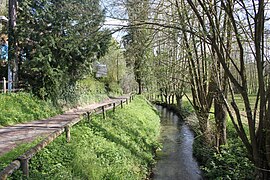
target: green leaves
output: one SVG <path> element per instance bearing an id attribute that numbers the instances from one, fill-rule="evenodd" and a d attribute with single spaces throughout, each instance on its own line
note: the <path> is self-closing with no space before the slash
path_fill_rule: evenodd
<path id="1" fill-rule="evenodd" d="M 22 67 L 21 78 L 29 83 L 32 87 L 34 93 L 40 97 L 53 100 L 56 105 L 67 87 L 69 90 L 75 85 L 77 81 L 81 79 L 90 72 L 91 64 L 95 57 L 99 58 L 105 54 L 107 50 L 109 41 L 111 37 L 108 31 L 101 31 L 99 30 L 104 20 L 103 13 L 99 4 L 99 0 L 66 0 L 62 1 L 54 0 L 47 1 L 43 0 L 38 1 L 32 0 L 19 1 L 18 25 L 16 34 L 21 49 L 26 49 L 27 53 L 27 61 L 23 63 Z M 40 89 L 45 90 L 46 93 L 40 94 Z M 66 99 L 61 99 L 69 101 L 68 96 Z"/>

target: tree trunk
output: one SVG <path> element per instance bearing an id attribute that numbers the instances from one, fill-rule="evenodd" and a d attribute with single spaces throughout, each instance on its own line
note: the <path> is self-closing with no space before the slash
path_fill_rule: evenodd
<path id="1" fill-rule="evenodd" d="M 137 79 L 138 87 L 138 94 L 142 94 L 142 84 L 141 79 Z"/>
<path id="2" fill-rule="evenodd" d="M 14 86 L 17 87 L 18 81 L 18 66 L 17 47 L 15 33 L 16 21 L 17 13 L 16 15 L 17 9 L 17 0 L 9 0 L 9 30 L 8 39 L 9 43 L 8 62 L 10 66 L 11 64 L 12 76 L 13 76 L 12 81 L 14 81 Z"/>
<path id="3" fill-rule="evenodd" d="M 176 97 L 177 107 L 181 109 L 182 107 L 182 97 L 184 96 L 180 95 L 176 95 Z"/>
<path id="4" fill-rule="evenodd" d="M 226 124 L 227 112 L 226 108 L 223 103 L 219 99 L 215 99 L 214 102 L 214 112 L 215 116 L 216 130 L 216 147 L 218 147 L 218 149 L 221 145 L 225 145 L 227 141 L 226 134 Z"/>
<path id="5" fill-rule="evenodd" d="M 208 113 L 201 112 L 197 114 L 197 115 L 199 122 L 200 129 L 203 134 L 203 136 L 205 139 L 205 140 L 208 144 L 212 144 L 212 140 L 210 131 L 209 127 L 211 126 L 209 126 Z"/>
<path id="6" fill-rule="evenodd" d="M 172 98 L 172 104 L 174 104 L 175 97 L 173 93 Z"/>

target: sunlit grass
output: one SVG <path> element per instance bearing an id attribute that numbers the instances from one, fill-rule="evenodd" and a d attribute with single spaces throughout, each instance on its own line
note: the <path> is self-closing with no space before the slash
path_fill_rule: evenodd
<path id="1" fill-rule="evenodd" d="M 52 104 L 48 102 L 40 100 L 37 98 L 28 93 L 8 93 L 6 94 L 0 94 L 0 127 L 25 122 L 41 119 L 53 116 L 61 112 L 60 111 L 60 110 L 52 106 Z"/>
<path id="2" fill-rule="evenodd" d="M 159 146 L 157 140 L 159 133 L 159 117 L 152 107 L 148 104 L 140 97 L 136 97 L 134 101 L 122 109 L 119 106 L 114 114 L 112 111 L 108 112 L 106 121 L 101 115 L 93 116 L 90 123 L 86 120 L 71 128 L 71 142 L 66 144 L 65 136 L 62 135 L 31 159 L 31 164 L 30 179 L 145 179 L 149 173 L 148 168 L 154 162 L 153 155 L 154 150 Z M 13 178 L 20 179 L 20 173 L 14 175 Z"/>

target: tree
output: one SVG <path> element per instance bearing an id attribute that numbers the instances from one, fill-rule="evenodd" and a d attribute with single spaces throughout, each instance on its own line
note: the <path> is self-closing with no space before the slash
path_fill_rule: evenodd
<path id="1" fill-rule="evenodd" d="M 264 31 L 265 16 L 264 11 L 267 4 L 263 1 L 253 1 L 249 2 L 243 1 L 226 1 L 214 2 L 214 5 L 224 10 L 228 17 L 232 28 L 232 36 L 235 41 L 234 46 L 239 51 L 238 55 L 234 58 L 228 54 L 228 50 L 222 41 L 219 41 L 218 35 L 214 31 L 219 29 L 218 25 L 213 21 L 213 12 L 209 7 L 211 3 L 199 0 L 197 1 L 200 6 L 196 6 L 191 0 L 187 0 L 196 16 L 207 37 L 217 56 L 218 61 L 222 66 L 231 83 L 237 90 L 240 94 L 245 104 L 245 111 L 248 123 L 249 130 L 247 135 L 243 127 L 243 118 L 240 113 L 240 111 L 234 99 L 233 88 L 230 88 L 232 99 L 231 105 L 232 109 L 227 102 L 224 94 L 220 91 L 230 116 L 239 135 L 239 136 L 248 150 L 250 157 L 256 167 L 258 179 L 268 179 L 270 176 L 269 171 L 270 163 L 270 150 L 269 145 L 270 139 L 269 127 L 270 111 L 269 100 L 270 95 L 269 86 L 265 81 L 265 69 L 264 51 L 263 47 L 264 43 L 263 37 Z M 246 64 L 244 57 L 244 54 L 248 52 L 243 48 L 245 43 L 249 43 L 249 49 L 252 53 L 257 70 L 257 79 L 259 86 L 257 93 L 257 99 L 252 112 L 248 91 Z M 202 10 L 207 16 L 207 21 L 210 25 L 211 28 L 209 32 L 207 24 L 206 24 L 200 16 Z M 224 49 L 229 58 L 230 63 L 233 67 L 229 67 L 227 61 L 221 49 Z M 257 108 L 259 111 L 259 116 L 257 121 Z M 249 42 L 244 41 L 248 36 Z M 220 49 L 220 45 L 225 48 Z M 232 73 L 236 71 L 236 75 Z M 256 121 L 258 124 L 256 127 Z"/>
<path id="2" fill-rule="evenodd" d="M 138 94 L 141 94 L 143 90 L 143 82 L 144 76 L 143 71 L 146 63 L 145 62 L 147 58 L 147 55 L 149 51 L 149 47 L 151 43 L 149 36 L 149 31 L 147 27 L 147 25 L 138 26 L 141 22 L 145 22 L 147 19 L 149 15 L 149 1 L 147 0 L 142 0 L 130 1 L 128 0 L 126 3 L 127 12 L 128 12 L 129 21 L 129 25 L 128 34 L 126 37 L 126 45 L 127 51 L 126 55 L 127 61 L 127 65 L 129 65 L 133 66 L 134 76 L 135 74 L 135 79 L 138 84 Z"/>
<path id="3" fill-rule="evenodd" d="M 84 77 L 85 74 L 88 74 L 91 67 L 91 63 L 94 59 L 99 58 L 104 55 L 107 50 L 111 38 L 109 31 L 100 29 L 104 21 L 104 14 L 99 4 L 99 0 L 69 0 L 61 1 L 53 0 L 49 1 L 43 0 L 39 1 L 31 0 L 26 1 L 19 1 L 18 32 L 17 30 L 19 47 L 26 55 L 27 60 L 23 62 L 21 73 L 23 78 L 32 86 L 34 92 L 42 98 L 49 98 L 56 101 L 60 98 L 67 101 L 76 98 L 75 91 L 75 87 L 76 81 Z"/>

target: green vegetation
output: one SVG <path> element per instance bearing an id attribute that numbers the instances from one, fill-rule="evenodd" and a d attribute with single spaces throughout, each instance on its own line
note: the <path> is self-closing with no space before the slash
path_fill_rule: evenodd
<path id="1" fill-rule="evenodd" d="M 107 52 L 111 36 L 109 31 L 104 29 L 100 30 L 104 20 L 104 13 L 98 0 L 85 0 L 81 1 L 67 0 L 58 1 L 54 0 L 50 1 L 44 0 L 38 1 L 27 0 L 18 2 L 19 7 L 17 19 L 16 38 L 18 42 L 18 48 L 24 51 L 24 59 L 20 57 L 20 79 L 28 83 L 34 94 L 43 99 L 49 99 L 57 106 L 60 100 L 72 104 L 76 99 L 76 83 L 93 71 L 92 63 L 101 57 Z"/>
<path id="2" fill-rule="evenodd" d="M 73 127 L 71 133 L 71 143 L 66 143 L 64 134 L 58 138 L 46 148 L 32 158 L 30 166 L 30 179 L 145 179 L 149 172 L 149 166 L 154 163 L 153 153 L 158 146 L 157 138 L 159 134 L 159 117 L 150 105 L 141 97 L 136 97 L 134 101 L 122 109 L 117 108 L 115 113 L 109 112 L 105 121 L 100 115 L 93 116 L 90 123 L 86 120 Z M 12 176 L 16 179 L 21 178 L 21 173 L 18 172 Z"/>
<path id="3" fill-rule="evenodd" d="M 73 101 L 72 102 L 64 99 L 58 99 L 58 107 L 54 106 L 50 101 L 41 100 L 35 96 L 31 94 L 27 93 L 14 93 L 0 94 L 0 127 L 25 122 L 51 117 L 62 112 L 61 109 L 63 110 L 77 106 L 82 106 L 86 104 L 102 101 L 110 95 L 121 95 L 122 91 L 118 84 L 110 81 L 108 92 L 105 86 L 106 82 L 99 81 L 95 79 L 91 76 L 86 78 L 79 81 L 76 86 L 76 94 L 73 95 Z M 71 97 L 71 92 L 69 95 L 65 95 L 69 93 L 68 90 L 61 96 L 67 96 Z"/>
<path id="4" fill-rule="evenodd" d="M 211 147 L 204 141 L 202 136 L 198 136 L 195 140 L 193 146 L 195 156 L 201 165 L 201 169 L 203 170 L 204 176 L 207 179 L 254 179 L 254 166 L 248 158 L 248 154 L 243 144 L 236 133 L 232 123 L 228 121 L 227 129 L 227 133 L 228 143 L 227 145 L 222 146 L 220 152 L 218 153 L 215 148 Z"/>
<path id="5" fill-rule="evenodd" d="M 13 161 L 28 150 L 32 147 L 36 145 L 41 139 L 42 138 L 37 138 L 36 140 L 30 143 L 24 143 L 17 146 L 19 147 L 16 147 L 16 148 L 1 156 L 0 157 L 0 171 L 1 171 Z"/>
<path id="6" fill-rule="evenodd" d="M 54 107 L 48 102 L 42 101 L 28 93 L 12 93 L 8 94 L 0 94 L 0 127 L 18 123 L 40 119 L 46 118 L 55 115 L 61 111 L 59 110 L 58 110 Z"/>
<path id="7" fill-rule="evenodd" d="M 102 82 L 97 80 L 91 76 L 89 76 L 77 82 L 76 87 L 76 91 L 73 103 L 71 104 L 65 104 L 65 106 L 74 106 L 78 105 L 83 106 L 81 105 L 92 103 L 101 101 L 108 97 L 108 93 L 105 88 L 105 84 Z M 67 101 L 63 100 L 62 103 L 64 103 Z"/>
<path id="8" fill-rule="evenodd" d="M 188 117 L 189 124 L 191 125 L 197 136 L 195 138 L 193 146 L 193 152 L 201 166 L 200 167 L 203 171 L 204 177 L 207 179 L 254 179 L 254 167 L 252 163 L 248 158 L 248 154 L 243 144 L 237 134 L 230 119 L 227 119 L 227 140 L 228 140 L 227 144 L 222 146 L 218 153 L 217 149 L 211 146 L 205 142 L 204 138 L 199 131 L 198 122 L 194 120 L 195 116 L 193 117 Z M 183 104 L 183 109 L 191 111 L 191 106 L 188 101 L 184 99 Z M 213 122 L 214 117 L 211 113 L 210 122 L 214 123 Z M 244 102 L 239 101 L 240 105 Z"/>

